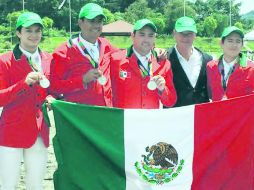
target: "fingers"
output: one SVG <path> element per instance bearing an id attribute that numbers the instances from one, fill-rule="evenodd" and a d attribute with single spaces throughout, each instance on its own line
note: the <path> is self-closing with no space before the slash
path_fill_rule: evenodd
<path id="1" fill-rule="evenodd" d="M 163 77 L 159 75 L 155 76 L 150 80 L 156 81 L 155 82 L 157 86 L 157 89 L 161 92 L 165 89 L 165 85 L 166 83 L 164 77 Z"/>
<path id="2" fill-rule="evenodd" d="M 83 79 L 83 83 L 86 84 L 92 81 L 96 80 L 100 77 L 102 76 L 102 72 L 100 70 L 96 69 L 92 69 L 90 70 L 86 73 L 84 74 Z"/>
<path id="3" fill-rule="evenodd" d="M 39 82 L 43 77 L 43 75 L 41 73 L 37 72 L 31 72 L 26 76 L 25 83 L 30 86 L 31 86 L 36 83 L 40 83 Z"/>
<path id="4" fill-rule="evenodd" d="M 96 79 L 97 79 L 102 76 L 102 72 L 100 70 L 96 69 L 94 72 Z"/>
<path id="5" fill-rule="evenodd" d="M 162 59 L 166 59 L 167 57 L 167 51 L 165 49 L 159 48 L 154 48 L 155 52 L 156 50 L 157 55 L 160 60 Z"/>
<path id="6" fill-rule="evenodd" d="M 50 110 L 52 110 L 52 105 L 51 107 L 52 102 L 56 99 L 52 97 L 47 97 L 45 100 L 47 108 Z"/>

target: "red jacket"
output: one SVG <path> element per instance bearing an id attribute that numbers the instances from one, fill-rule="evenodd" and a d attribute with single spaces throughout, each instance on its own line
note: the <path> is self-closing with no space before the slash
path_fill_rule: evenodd
<path id="1" fill-rule="evenodd" d="M 90 82 L 85 89 L 82 82 L 83 75 L 88 71 L 93 68 L 88 59 L 82 55 L 80 51 L 76 45 L 72 43 L 72 39 L 67 43 L 65 43 L 55 50 L 53 54 L 53 58 L 54 58 L 51 70 L 51 81 L 52 85 L 51 88 L 56 96 L 63 95 L 64 100 L 79 103 L 87 104 L 91 105 L 108 106 L 112 106 L 112 94 L 110 78 L 110 69 L 109 64 L 105 64 L 103 60 L 104 54 L 109 52 L 113 50 L 113 48 L 105 38 L 99 38 L 100 52 L 100 59 L 99 68 L 107 79 L 106 85 L 101 85 L 96 81 Z"/>
<path id="2" fill-rule="evenodd" d="M 111 75 L 113 95 L 113 106 L 121 108 L 140 108 L 144 109 L 159 108 L 160 106 L 160 100 L 163 105 L 168 107 L 172 107 L 176 102 L 177 97 L 175 89 L 173 83 L 172 72 L 170 63 L 167 59 L 157 62 L 156 57 L 152 56 L 152 68 L 153 76 L 157 75 L 161 75 L 165 78 L 166 84 L 165 89 L 162 94 L 159 94 L 157 90 L 152 91 L 147 88 L 147 84 L 150 79 L 150 76 L 142 77 L 140 70 L 137 63 L 137 59 L 134 53 L 130 52 L 130 54 L 126 56 L 127 53 L 126 50 L 123 51 L 116 52 L 111 55 L 111 61 L 110 59 L 111 67 Z M 126 76 L 122 76 L 121 72 L 124 72 Z"/>
<path id="3" fill-rule="evenodd" d="M 26 56 L 22 53 L 17 45 L 14 50 L 0 56 L 0 107 L 3 107 L 3 111 L 0 120 L 0 146 L 5 146 L 19 148 L 29 148 L 34 144 L 39 134 L 42 138 L 45 146 L 49 146 L 49 129 L 43 119 L 42 109 L 42 105 L 49 91 L 40 87 L 38 83 L 31 87 L 24 83 L 27 74 L 32 71 L 32 70 L 27 60 Z M 49 78 L 50 70 L 50 65 L 52 58 L 48 53 L 40 52 L 43 71 L 46 77 Z"/>
<path id="4" fill-rule="evenodd" d="M 236 66 L 233 73 L 229 77 L 226 90 L 224 91 L 222 84 L 222 77 L 220 73 L 218 65 L 219 61 L 217 60 L 213 60 L 208 63 L 207 66 L 208 88 L 208 92 L 209 90 L 210 97 L 213 101 L 217 101 L 221 100 L 225 96 L 228 98 L 232 98 L 240 96 L 248 95 L 253 93 L 254 89 L 254 66 L 253 62 L 249 61 L 248 60 L 247 67 L 241 67 L 238 63 Z"/>

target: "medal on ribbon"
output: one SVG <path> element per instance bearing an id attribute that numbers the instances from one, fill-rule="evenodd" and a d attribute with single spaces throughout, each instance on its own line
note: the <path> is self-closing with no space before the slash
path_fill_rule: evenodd
<path id="1" fill-rule="evenodd" d="M 147 88 L 152 91 L 156 89 L 157 87 L 157 85 L 155 81 L 154 80 L 150 80 L 147 84 Z"/>
<path id="2" fill-rule="evenodd" d="M 100 76 L 97 80 L 100 85 L 105 85 L 107 81 L 106 77 L 103 75 L 101 76 Z"/>
<path id="3" fill-rule="evenodd" d="M 40 81 L 39 83 L 42 88 L 48 88 L 50 86 L 50 82 L 44 75 L 43 77 Z"/>

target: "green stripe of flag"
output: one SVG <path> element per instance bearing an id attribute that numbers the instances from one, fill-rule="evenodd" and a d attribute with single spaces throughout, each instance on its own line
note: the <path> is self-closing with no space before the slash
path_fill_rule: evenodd
<path id="1" fill-rule="evenodd" d="M 79 189 L 98 190 L 104 189 L 113 190 L 125 190 L 126 183 L 125 180 L 125 170 L 124 151 L 123 110 L 117 109 L 109 109 L 98 107 L 92 107 L 78 104 L 59 101 L 55 101 L 53 104 L 54 117 L 56 126 L 56 135 L 53 140 L 56 157 L 58 164 L 58 168 L 54 175 L 54 184 L 56 190 L 75 190 Z"/>

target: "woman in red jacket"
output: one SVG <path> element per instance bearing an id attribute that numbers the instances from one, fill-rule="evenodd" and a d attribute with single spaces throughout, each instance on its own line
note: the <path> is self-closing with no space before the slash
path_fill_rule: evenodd
<path id="1" fill-rule="evenodd" d="M 244 34 L 238 27 L 233 26 L 225 29 L 223 32 L 221 39 L 221 46 L 223 50 L 223 55 L 217 60 L 210 61 L 207 65 L 208 88 L 209 90 L 210 98 L 212 101 L 216 101 L 252 94 L 254 90 L 254 65 L 251 61 L 246 59 L 245 55 L 240 52 L 243 46 L 243 42 Z"/>
<path id="2" fill-rule="evenodd" d="M 22 160 L 24 160 L 26 171 L 26 190 L 42 190 L 42 183 L 46 169 L 47 157 L 47 148 L 49 145 L 49 130 L 44 121 L 41 107 L 45 99 L 51 100 L 47 96 L 50 83 L 48 79 L 49 75 L 50 63 L 52 59 L 50 54 L 41 51 L 38 47 L 41 40 L 43 25 L 40 16 L 31 12 L 24 12 L 18 19 L 16 25 L 16 34 L 20 41 L 13 50 L 0 56 L 0 105 L 3 109 L 0 120 L 0 181 L 2 190 L 14 190 L 19 178 L 20 166 Z"/>

